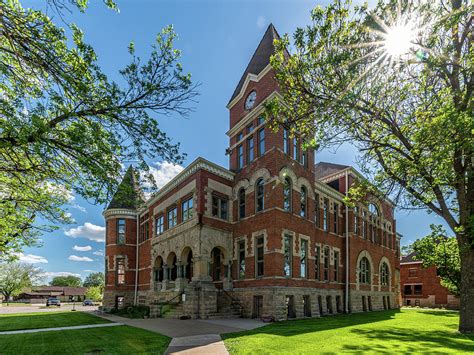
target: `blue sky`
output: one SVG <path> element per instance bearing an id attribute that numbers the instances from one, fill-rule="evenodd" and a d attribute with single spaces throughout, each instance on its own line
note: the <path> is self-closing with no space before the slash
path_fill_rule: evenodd
<path id="1" fill-rule="evenodd" d="M 162 129 L 181 144 L 182 149 L 187 155 L 184 167 L 200 155 L 227 168 L 228 164 L 225 150 L 228 142 L 225 133 L 228 129 L 229 119 L 226 105 L 249 60 L 269 23 L 273 23 L 281 35 L 285 33 L 293 33 L 296 27 L 308 24 L 310 10 L 317 4 L 324 5 L 324 1 L 283 0 L 269 1 L 187 1 L 117 0 L 120 10 L 119 14 L 109 10 L 97 0 L 90 7 L 85 14 L 74 12 L 65 16 L 65 20 L 75 22 L 85 32 L 85 40 L 95 48 L 102 69 L 112 79 L 121 81 L 117 71 L 128 63 L 127 45 L 133 40 L 138 55 L 146 56 L 157 33 L 166 26 L 172 23 L 179 37 L 175 46 L 183 51 L 182 63 L 185 70 L 191 72 L 194 82 L 200 82 L 198 102 L 193 113 L 186 119 L 178 116 L 158 117 Z M 75 274 L 83 278 L 90 272 L 103 270 L 103 205 L 93 206 L 75 195 L 69 210 L 77 223 L 61 227 L 56 231 L 42 236 L 43 245 L 39 248 L 27 248 L 20 259 L 34 263 L 48 273 L 48 278 L 60 274 Z M 439 218 L 422 211 L 413 212 L 400 211 L 396 213 L 398 231 L 404 235 L 403 245 L 429 233 L 429 223 L 443 223 Z M 331 152 L 321 152 L 317 154 L 316 160 L 355 165 L 357 152 L 349 146 L 344 146 L 335 153 Z M 151 160 L 150 164 L 155 168 L 159 183 L 163 183 L 182 168 Z M 22 1 L 23 5 L 36 8 L 45 2 L 37 1 Z"/>

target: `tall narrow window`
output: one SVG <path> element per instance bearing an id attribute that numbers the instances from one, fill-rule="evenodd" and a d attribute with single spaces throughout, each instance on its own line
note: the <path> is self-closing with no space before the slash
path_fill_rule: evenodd
<path id="1" fill-rule="evenodd" d="M 117 220 L 117 244 L 125 244 L 126 240 L 126 223 L 125 219 L 121 218 Z"/>
<path id="2" fill-rule="evenodd" d="M 315 197 L 315 223 L 316 227 L 321 227 L 321 223 L 319 199 L 320 199 L 319 194 L 316 194 Z"/>
<path id="3" fill-rule="evenodd" d="M 362 220 L 362 235 L 364 239 L 367 239 L 367 212 L 364 210 L 363 209 L 362 215 L 363 219 Z"/>
<path id="4" fill-rule="evenodd" d="M 244 187 L 239 190 L 239 218 L 241 219 L 245 217 L 246 196 L 246 195 Z"/>
<path id="5" fill-rule="evenodd" d="M 338 232 L 338 225 L 339 221 L 338 216 L 339 212 L 339 208 L 338 204 L 335 203 L 334 206 L 334 210 L 333 227 L 333 232 L 337 234 Z"/>
<path id="6" fill-rule="evenodd" d="M 243 146 L 242 144 L 237 147 L 237 168 L 240 169 L 244 166 Z"/>
<path id="7" fill-rule="evenodd" d="M 117 285 L 121 285 L 125 284 L 125 259 L 123 258 L 117 258 L 116 261 L 116 275 L 117 275 L 116 279 Z"/>
<path id="8" fill-rule="evenodd" d="M 323 229 L 326 231 L 328 231 L 329 227 L 329 201 L 326 197 L 324 200 L 323 207 Z"/>
<path id="9" fill-rule="evenodd" d="M 389 284 L 389 268 L 387 263 L 385 262 L 383 262 L 381 266 L 380 274 L 381 284 L 383 286 L 388 286 Z"/>
<path id="10" fill-rule="evenodd" d="M 300 196 L 300 216 L 302 217 L 306 217 L 307 213 L 307 192 L 306 187 L 303 186 L 301 189 Z"/>
<path id="11" fill-rule="evenodd" d="M 215 217 L 222 219 L 227 220 L 228 216 L 228 203 L 227 199 L 221 198 L 216 196 L 212 196 L 212 215 Z"/>
<path id="12" fill-rule="evenodd" d="M 258 212 L 263 211 L 264 207 L 264 182 L 262 178 L 261 178 L 257 180 L 256 187 L 256 212 Z"/>
<path id="13" fill-rule="evenodd" d="M 249 124 L 251 125 L 247 126 L 247 132 L 249 133 L 253 132 L 254 128 L 253 124 Z"/>
<path id="14" fill-rule="evenodd" d="M 239 271 L 238 275 L 239 279 L 244 279 L 245 277 L 245 241 L 243 240 L 241 241 L 240 241 L 238 245 L 239 253 Z"/>
<path id="15" fill-rule="evenodd" d="M 189 198 L 182 203 L 182 220 L 185 221 L 192 218 L 193 216 L 193 199 L 191 198 Z"/>
<path id="16" fill-rule="evenodd" d="M 156 234 L 157 236 L 163 233 L 164 231 L 164 217 L 165 216 L 161 215 L 156 218 L 155 223 Z"/>
<path id="17" fill-rule="evenodd" d="M 283 144 L 284 152 L 285 154 L 289 154 L 289 143 L 290 145 L 288 129 L 284 128 L 283 133 Z"/>
<path id="18" fill-rule="evenodd" d="M 253 136 L 252 136 L 247 139 L 247 163 L 249 163 L 253 161 L 254 159 L 254 140 Z"/>
<path id="19" fill-rule="evenodd" d="M 140 217 L 140 230 L 139 241 L 142 242 L 148 239 L 149 237 L 149 215 L 147 212 L 144 216 Z"/>
<path id="20" fill-rule="evenodd" d="M 266 129 L 262 128 L 258 131 L 258 155 L 260 156 L 264 154 L 265 152 L 265 130 Z"/>
<path id="21" fill-rule="evenodd" d="M 298 161 L 299 159 L 299 151 L 298 140 L 295 136 L 293 139 L 293 159 Z"/>
<path id="22" fill-rule="evenodd" d="M 264 236 L 260 236 L 256 238 L 256 248 L 255 252 L 256 262 L 256 277 L 260 277 L 264 276 Z"/>
<path id="23" fill-rule="evenodd" d="M 265 120 L 266 119 L 262 116 L 261 115 L 258 119 L 258 125 L 264 124 Z"/>
<path id="24" fill-rule="evenodd" d="M 305 278 L 307 277 L 307 255 L 308 245 L 308 241 L 304 239 L 301 239 L 300 242 L 300 277 Z"/>
<path id="25" fill-rule="evenodd" d="M 329 279 L 329 265 L 330 259 L 329 261 L 330 256 L 330 252 L 329 247 L 325 247 L 324 250 L 324 262 L 323 260 L 324 268 L 324 281 L 328 281 Z"/>
<path id="26" fill-rule="evenodd" d="M 285 190 L 283 191 L 284 197 L 284 205 L 283 203 L 284 210 L 291 212 L 291 207 L 292 193 L 291 195 L 292 189 L 292 183 L 290 179 L 289 177 L 285 178 L 284 183 L 283 189 Z"/>
<path id="27" fill-rule="evenodd" d="M 292 259 L 293 241 L 293 237 L 290 235 L 285 235 L 284 238 L 284 276 L 289 277 L 293 276 L 292 275 Z"/>
<path id="28" fill-rule="evenodd" d="M 316 246 L 315 251 L 315 278 L 316 280 L 320 280 L 320 270 L 321 252 L 321 248 L 320 246 Z"/>
<path id="29" fill-rule="evenodd" d="M 301 164 L 305 167 L 309 166 L 308 165 L 307 156 L 307 150 L 302 150 L 301 155 Z"/>
<path id="30" fill-rule="evenodd" d="M 358 235 L 359 233 L 359 209 L 356 205 L 354 208 L 354 234 Z"/>
<path id="31" fill-rule="evenodd" d="M 334 251 L 334 281 L 339 281 L 339 270 L 340 256 L 339 251 Z"/>
<path id="32" fill-rule="evenodd" d="M 177 207 L 175 207 L 168 211 L 168 228 L 171 228 L 176 226 L 177 224 Z"/>
<path id="33" fill-rule="evenodd" d="M 359 283 L 366 284 L 370 284 L 370 265 L 369 261 L 366 257 L 362 257 L 362 258 L 359 263 Z"/>

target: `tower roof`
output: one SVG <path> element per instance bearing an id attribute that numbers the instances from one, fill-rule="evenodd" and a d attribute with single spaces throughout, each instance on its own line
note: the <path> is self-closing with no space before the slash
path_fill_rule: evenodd
<path id="1" fill-rule="evenodd" d="M 347 168 L 350 166 L 346 165 L 337 164 L 326 162 L 318 162 L 315 166 L 315 175 L 317 179 L 322 179 L 326 177 L 327 176 L 334 174 Z"/>
<path id="2" fill-rule="evenodd" d="M 280 39 L 279 35 L 272 23 L 271 22 L 253 55 L 238 84 L 234 91 L 230 100 L 228 101 L 230 102 L 238 95 L 244 83 L 246 78 L 249 73 L 257 75 L 270 63 L 270 58 L 274 53 L 274 39 Z"/>
<path id="3" fill-rule="evenodd" d="M 138 205 L 142 200 L 139 186 L 135 176 L 135 171 L 131 165 L 127 170 L 112 199 L 107 208 L 107 210 L 110 209 L 120 208 L 127 209 L 136 209 Z"/>

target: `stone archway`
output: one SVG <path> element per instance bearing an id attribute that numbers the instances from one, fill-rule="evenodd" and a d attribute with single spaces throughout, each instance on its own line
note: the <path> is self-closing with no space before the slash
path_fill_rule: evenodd
<path id="1" fill-rule="evenodd" d="M 177 277 L 177 258 L 175 253 L 173 252 L 172 252 L 168 255 L 167 259 L 167 263 L 166 261 L 168 272 L 168 279 L 171 281 L 175 281 Z"/>
<path id="2" fill-rule="evenodd" d="M 211 251 L 211 276 L 213 281 L 222 281 L 225 275 L 224 274 L 224 260 L 225 256 L 223 250 L 223 248 L 219 247 L 214 247 Z"/>
<path id="3" fill-rule="evenodd" d="M 180 276 L 190 281 L 191 281 L 192 278 L 194 273 L 193 262 L 193 253 L 191 248 L 189 247 L 185 247 L 182 252 L 181 255 L 182 275 Z"/>
<path id="4" fill-rule="evenodd" d="M 153 267 L 153 281 L 156 282 L 161 282 L 163 281 L 164 273 L 163 264 L 163 260 L 161 256 L 157 256 L 155 259 Z"/>

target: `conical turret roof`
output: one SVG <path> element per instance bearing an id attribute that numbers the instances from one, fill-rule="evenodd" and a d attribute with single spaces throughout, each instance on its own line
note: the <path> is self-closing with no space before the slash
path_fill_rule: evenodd
<path id="1" fill-rule="evenodd" d="M 111 209 L 121 208 L 126 209 L 135 209 L 138 207 L 139 203 L 143 201 L 141 195 L 139 186 L 135 176 L 135 171 L 131 165 L 127 170 L 123 177 L 122 181 L 119 185 L 112 199 L 106 210 Z"/>

